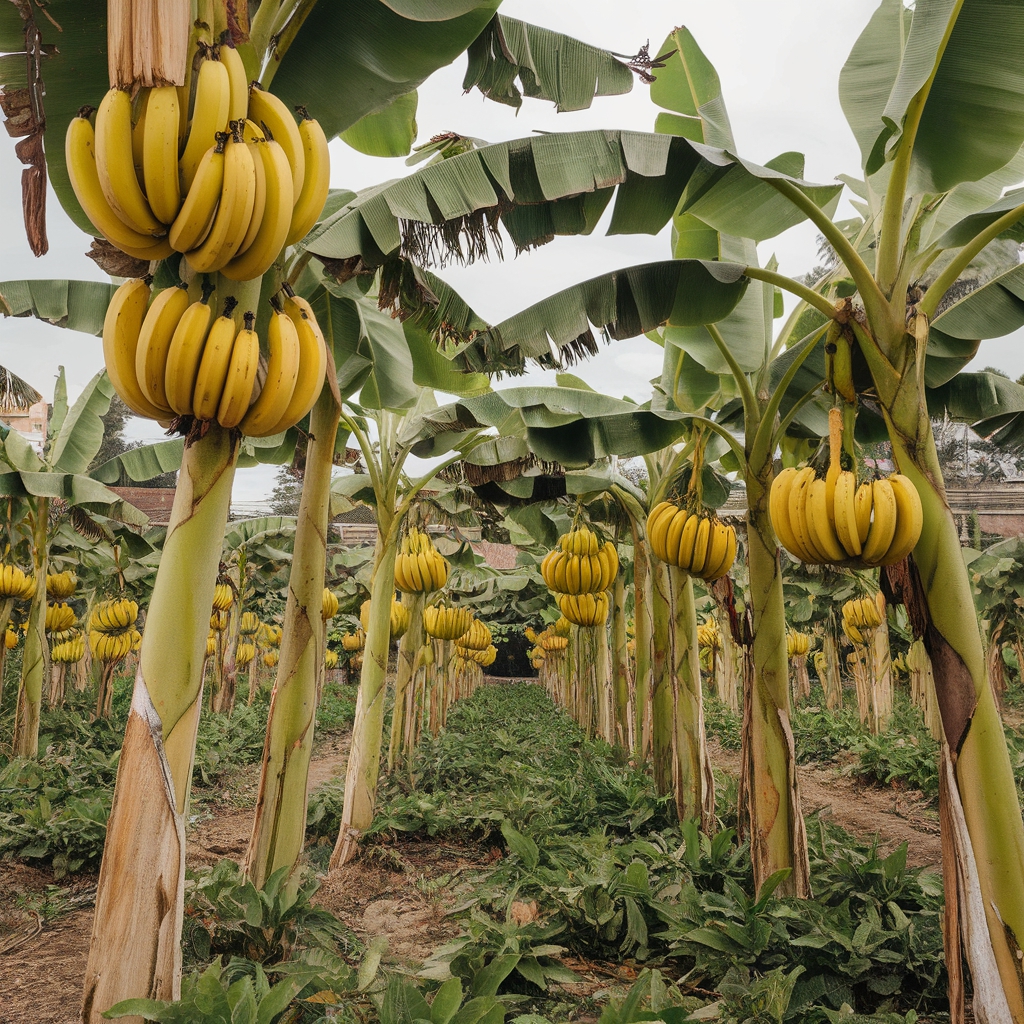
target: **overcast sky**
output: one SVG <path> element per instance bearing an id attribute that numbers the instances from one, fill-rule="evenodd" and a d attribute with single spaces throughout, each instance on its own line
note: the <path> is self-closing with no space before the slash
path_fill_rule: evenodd
<path id="1" fill-rule="evenodd" d="M 806 178 L 827 183 L 840 173 L 859 173 L 858 152 L 839 106 L 836 77 L 855 39 L 877 4 L 872 0 L 788 0 L 770 5 L 758 0 L 717 0 L 715 4 L 653 0 L 558 0 L 504 0 L 501 12 L 570 34 L 620 53 L 633 53 L 650 38 L 652 54 L 675 24 L 685 24 L 718 70 L 740 153 L 760 164 L 784 151 L 797 150 L 806 154 Z M 443 274 L 483 318 L 493 323 L 566 286 L 612 269 L 669 257 L 668 236 L 604 236 L 604 224 L 590 238 L 560 238 L 537 251 L 505 263 L 446 269 Z M 589 111 L 557 115 L 549 104 L 526 99 L 519 113 L 460 90 L 466 59 L 436 73 L 420 90 L 418 122 L 421 143 L 439 132 L 454 131 L 495 142 L 529 135 L 533 130 L 567 131 L 601 127 L 651 130 L 657 111 L 640 81 L 627 96 L 598 99 Z M 24 238 L 20 207 L 20 166 L 11 141 L 0 144 L 0 197 L 6 229 L 0 236 L 0 280 L 24 278 L 103 278 L 97 267 L 83 255 L 89 240 L 68 221 L 52 193 L 48 205 L 49 255 L 34 259 Z M 33 384 L 50 400 L 58 364 L 65 365 L 72 398 L 102 365 L 100 340 L 22 319 L 0 320 L 0 361 Z M 599 391 L 644 400 L 650 396 L 650 379 L 660 374 L 661 350 L 644 339 L 616 343 L 575 371 Z M 337 141 L 332 144 L 332 186 L 357 189 L 409 172 L 403 161 L 366 158 Z M 815 263 L 815 230 L 804 224 L 761 246 L 762 260 L 775 253 L 783 273 L 803 274 Z M 1024 349 L 1019 335 L 986 344 L 975 366 L 997 365 L 1015 378 L 1024 372 Z M 265 467 L 238 472 L 234 494 L 237 501 L 258 501 L 270 491 L 276 470 Z M 154 440 L 161 436 L 157 424 L 136 420 L 131 435 Z M 553 374 L 535 370 L 530 380 L 553 383 Z"/>

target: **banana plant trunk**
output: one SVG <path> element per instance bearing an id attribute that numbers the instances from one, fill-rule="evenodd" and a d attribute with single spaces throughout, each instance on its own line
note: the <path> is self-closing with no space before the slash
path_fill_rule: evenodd
<path id="1" fill-rule="evenodd" d="M 630 704 L 630 672 L 626 623 L 626 592 L 624 575 L 620 570 L 615 579 L 612 595 L 611 643 L 611 669 L 614 711 L 615 743 L 628 752 L 634 747 L 633 728 L 634 724 Z"/>
<path id="2" fill-rule="evenodd" d="M 956 524 L 949 508 L 931 426 L 917 371 L 914 334 L 902 337 L 903 366 L 896 370 L 880 359 L 870 340 L 862 344 L 874 377 L 899 470 L 914 482 L 923 503 L 923 530 L 913 554 L 925 609 L 908 607 L 912 623 L 917 615 L 916 633 L 922 633 L 932 667 L 936 694 L 956 785 L 948 793 L 956 805 L 947 815 L 963 815 L 970 849 L 957 848 L 962 874 L 968 861 L 975 862 L 981 898 L 962 908 L 961 915 L 984 915 L 994 957 L 1010 1012 L 1016 1022 L 1024 1021 L 1024 978 L 1020 966 L 1024 929 L 1024 825 L 999 712 L 988 680 L 985 650 Z M 975 944 L 967 944 L 972 975 L 980 977 L 986 969 Z M 916 604 L 912 593 L 905 596 L 905 603 Z"/>
<path id="3" fill-rule="evenodd" d="M 185 861 L 185 826 L 202 692 L 202 677 L 209 621 L 240 438 L 214 425 L 205 436 L 185 448 L 165 543 L 151 601 L 117 775 L 97 890 L 81 1017 L 83 1024 L 101 1024 L 105 1010 L 127 998 L 178 999 L 180 990 Z"/>
<path id="4" fill-rule="evenodd" d="M 347 770 L 342 819 L 339 834 L 329 867 L 332 872 L 339 869 L 355 856 L 361 835 L 370 825 L 373 819 L 382 742 L 390 630 L 391 607 L 394 591 L 394 574 L 398 531 L 393 526 L 393 517 L 384 510 L 378 509 L 380 533 L 374 565 L 369 629 L 367 633 Z M 447 652 L 449 644 L 444 642 L 445 653 L 438 674 L 443 680 L 448 673 Z"/>
<path id="5" fill-rule="evenodd" d="M 18 757 L 34 759 L 38 756 L 38 733 L 43 684 L 47 670 L 48 650 L 45 632 L 46 602 L 46 579 L 48 563 L 48 532 L 49 498 L 32 498 L 33 514 L 33 528 L 32 549 L 36 589 L 29 608 L 23 655 L 21 681 L 17 703 L 14 738 L 14 754 Z"/>
<path id="6" fill-rule="evenodd" d="M 651 600 L 652 590 L 650 576 L 651 562 L 643 525 L 631 516 L 631 526 L 633 534 L 634 566 L 634 615 L 636 648 L 634 694 L 634 748 L 640 760 L 646 758 L 651 751 L 650 721 L 651 666 L 654 625 Z"/>
<path id="7" fill-rule="evenodd" d="M 672 602 L 671 671 L 674 704 L 675 762 L 674 783 L 676 810 L 680 821 L 698 818 L 702 832 L 710 834 L 714 831 L 715 817 L 714 783 L 705 734 L 699 652 L 697 640 L 697 621 L 692 577 L 673 565 L 668 570 Z"/>
<path id="8" fill-rule="evenodd" d="M 744 706 L 743 759 L 745 808 L 749 824 L 755 891 L 777 870 L 792 869 L 780 888 L 788 894 L 804 898 L 810 894 L 809 864 L 790 717 L 785 611 L 779 549 L 769 520 L 767 502 L 774 471 L 769 457 L 761 467 L 748 464 L 746 478 L 748 505 L 747 549 L 750 605 L 752 617 L 752 663 Z"/>
<path id="9" fill-rule="evenodd" d="M 423 613 L 425 602 L 425 593 L 404 593 L 401 600 L 409 614 L 408 626 L 399 644 L 394 703 L 389 741 L 387 767 L 389 773 L 393 770 L 401 749 L 403 736 L 407 733 L 407 721 L 411 710 L 409 697 L 415 680 L 419 654 L 424 642 Z"/>
<path id="10" fill-rule="evenodd" d="M 340 411 L 330 388 L 325 386 L 312 412 L 304 478 L 299 506 L 277 674 L 271 697 L 262 766 L 253 827 L 243 868 L 256 887 L 261 889 L 269 876 L 284 866 L 294 866 L 302 850 L 306 824 L 308 768 L 313 741 L 320 672 L 324 657 L 322 606 L 325 574 L 331 476 Z"/>
<path id="11" fill-rule="evenodd" d="M 650 701 L 651 705 L 651 752 L 656 786 L 662 795 L 671 793 L 674 779 L 673 750 L 675 715 L 673 697 L 671 663 L 672 621 L 672 588 L 668 565 L 656 560 L 651 566 L 651 606 L 653 618 Z"/>

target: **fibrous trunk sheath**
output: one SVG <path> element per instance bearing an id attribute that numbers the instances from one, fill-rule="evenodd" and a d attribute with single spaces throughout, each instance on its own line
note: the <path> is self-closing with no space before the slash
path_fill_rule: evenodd
<path id="1" fill-rule="evenodd" d="M 239 442 L 226 431 L 214 425 L 205 436 L 185 449 L 165 544 L 151 600 L 116 782 L 96 895 L 96 906 L 81 1016 L 83 1024 L 101 1024 L 103 1012 L 119 1001 L 135 997 L 174 1000 L 180 995 L 181 937 L 184 898 L 185 816 L 188 801 L 200 707 L 207 634 Z"/>
<path id="2" fill-rule="evenodd" d="M 340 411 L 329 388 L 324 388 L 312 412 L 304 478 L 299 507 L 277 673 L 271 699 L 254 823 L 245 862 L 245 872 L 258 888 L 279 868 L 296 864 L 303 845 L 306 819 L 308 770 L 313 740 L 319 677 L 324 658 L 324 626 L 322 618 L 331 476 Z"/>
<path id="3" fill-rule="evenodd" d="M 48 542 L 47 533 L 49 510 L 49 500 L 45 498 L 33 498 L 33 559 L 36 587 L 29 609 L 23 654 L 21 683 L 18 696 L 14 742 L 15 757 L 36 758 L 38 754 L 38 734 L 43 682 L 46 674 L 48 649 L 45 632 L 46 602 L 46 578 L 48 563 Z"/>

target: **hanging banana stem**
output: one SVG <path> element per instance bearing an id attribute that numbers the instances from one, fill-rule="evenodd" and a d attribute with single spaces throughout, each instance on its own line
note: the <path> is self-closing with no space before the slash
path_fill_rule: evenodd
<path id="1" fill-rule="evenodd" d="M 0 608 L 0 639 L 5 638 L 9 624 L 14 602 L 14 598 L 7 598 Z M 5 671 L 7 650 L 6 643 L 0 643 L 0 706 L 2 706 L 4 687 L 4 675 Z"/>
<path id="2" fill-rule="evenodd" d="M 730 610 L 723 601 L 718 587 L 712 587 L 711 592 L 716 604 L 719 639 L 721 644 L 721 649 L 715 652 L 714 664 L 717 695 L 737 715 L 740 710 L 740 662 L 742 655 L 740 647 L 735 641 L 730 624 Z"/>
<path id="3" fill-rule="evenodd" d="M 31 499 L 33 533 L 32 538 L 32 550 L 36 589 L 29 608 L 23 654 L 21 682 L 18 697 L 13 745 L 15 757 L 35 759 L 38 755 L 38 733 L 43 684 L 47 670 L 48 650 L 45 633 L 46 603 L 46 578 L 48 563 L 48 531 L 49 499 L 37 497 Z"/>
<path id="4" fill-rule="evenodd" d="M 876 727 L 879 733 L 887 731 L 892 716 L 893 700 L 891 654 L 887 623 L 884 617 L 881 625 L 875 629 L 871 641 L 872 681 L 872 695 Z"/>
<path id="5" fill-rule="evenodd" d="M 704 833 L 713 834 L 715 824 L 714 783 L 705 735 L 699 653 L 697 639 L 697 622 L 692 578 L 677 566 L 666 567 L 672 603 L 670 660 L 671 664 L 671 683 L 674 707 L 674 786 L 677 815 L 680 821 L 697 818 Z"/>
<path id="6" fill-rule="evenodd" d="M 831 710 L 841 709 L 843 705 L 843 694 L 842 677 L 834 614 L 830 614 L 829 618 L 826 622 L 823 643 L 823 650 L 825 657 L 825 673 L 821 681 L 824 689 L 827 707 Z"/>
<path id="7" fill-rule="evenodd" d="M 611 635 L 611 669 L 614 709 L 614 742 L 627 752 L 634 747 L 633 729 L 634 725 L 630 697 L 630 669 L 627 643 L 625 578 L 621 568 L 615 579 L 612 596 Z"/>
<path id="8" fill-rule="evenodd" d="M 245 873 L 259 889 L 278 868 L 294 866 L 302 850 L 306 820 L 308 771 L 314 733 L 318 683 L 323 662 L 324 625 L 322 615 L 331 476 L 340 411 L 330 388 L 325 386 L 312 411 L 306 465 L 295 535 L 277 674 L 271 697 L 259 789 L 252 832 L 244 865 Z"/>
<path id="9" fill-rule="evenodd" d="M 752 638 L 749 689 L 744 695 L 743 757 L 745 777 L 746 814 L 748 818 L 755 890 L 774 872 L 788 867 L 792 871 L 780 888 L 801 898 L 810 894 L 809 863 L 796 768 L 794 741 L 791 730 L 785 612 L 779 549 L 768 517 L 767 500 L 773 474 L 770 454 L 762 466 L 747 463 L 746 481 L 748 504 L 747 547 Z"/>
<path id="10" fill-rule="evenodd" d="M 425 595 L 421 593 L 404 593 L 401 601 L 409 613 L 408 626 L 399 644 L 394 705 L 388 749 L 387 769 L 389 774 L 393 769 L 400 750 L 403 735 L 407 734 L 407 723 L 410 710 L 410 697 L 414 690 L 414 682 L 419 654 L 424 639 L 423 618 Z"/>
<path id="11" fill-rule="evenodd" d="M 98 885 L 82 1012 L 82 1024 L 102 1024 L 102 1014 L 115 1003 L 128 998 L 177 999 L 180 993 L 181 941 L 184 897 L 185 825 L 202 691 L 202 674 L 211 609 L 240 438 L 215 425 L 201 439 L 186 445 L 161 561 L 153 591 L 117 775 Z"/>

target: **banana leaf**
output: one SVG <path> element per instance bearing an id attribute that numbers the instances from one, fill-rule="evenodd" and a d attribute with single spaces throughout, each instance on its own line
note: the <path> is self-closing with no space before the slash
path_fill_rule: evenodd
<path id="1" fill-rule="evenodd" d="M 4 316 L 33 317 L 56 326 L 96 336 L 102 335 L 103 322 L 110 300 L 117 286 L 111 283 L 76 280 L 20 280 L 0 283 L 0 311 Z"/>
<path id="2" fill-rule="evenodd" d="M 89 471 L 90 476 L 108 485 L 117 485 L 123 478 L 133 482 L 142 482 L 150 480 L 165 473 L 176 472 L 180 467 L 184 449 L 184 438 L 177 438 L 135 448 L 103 462 Z"/>

